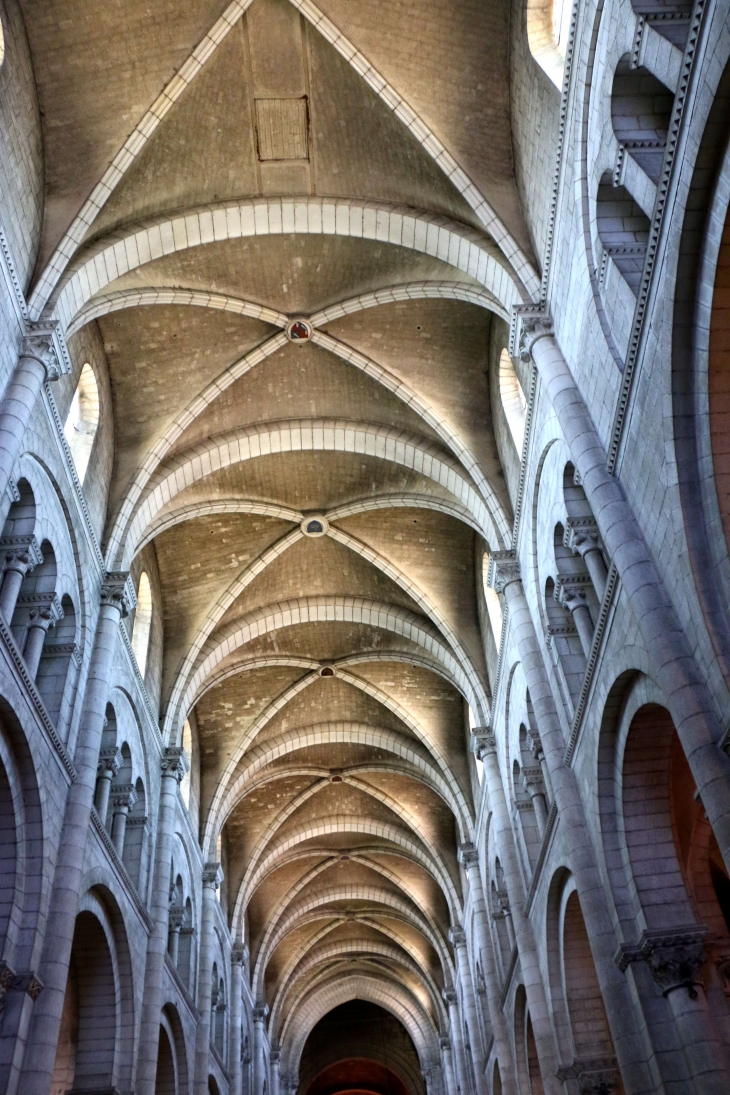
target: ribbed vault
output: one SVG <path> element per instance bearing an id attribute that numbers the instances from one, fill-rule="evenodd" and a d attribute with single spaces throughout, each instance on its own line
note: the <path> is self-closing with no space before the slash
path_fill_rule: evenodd
<path id="1" fill-rule="evenodd" d="M 439 1060 L 438 1033 L 449 1025 L 441 993 L 454 979 L 454 955 L 448 932 L 463 917 L 458 845 L 473 838 L 475 769 L 468 751 L 469 706 L 478 724 L 488 720 L 490 696 L 478 610 L 483 552 L 509 545 L 513 517 L 492 429 L 487 376 L 496 325 L 536 291 L 537 279 L 514 182 L 507 94 L 507 9 L 504 3 L 325 4 L 268 0 L 157 5 L 160 33 L 150 34 L 143 0 L 108 4 L 89 20 L 78 18 L 28 21 L 46 135 L 47 214 L 31 309 L 63 327 L 73 356 L 104 355 L 114 406 L 113 464 L 104 547 L 108 569 L 147 570 L 164 634 L 162 663 L 146 674 L 167 744 L 190 741 L 195 774 L 190 807 L 207 861 L 223 863 L 222 901 L 233 933 L 248 945 L 255 998 L 269 1008 L 269 1040 L 282 1046 L 282 1069 L 295 1074 L 309 1032 L 332 1009 L 358 998 L 387 1011 L 407 1029 L 423 1070 Z M 120 20 L 139 43 L 138 65 L 109 63 L 102 82 L 88 58 Z M 45 62 L 61 48 L 73 61 L 63 67 Z"/>

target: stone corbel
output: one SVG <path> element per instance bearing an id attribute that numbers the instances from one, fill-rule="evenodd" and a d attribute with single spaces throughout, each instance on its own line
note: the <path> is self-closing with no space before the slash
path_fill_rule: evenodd
<path id="1" fill-rule="evenodd" d="M 646 963 L 665 997 L 677 989 L 687 989 L 690 999 L 697 999 L 697 986 L 703 986 L 698 976 L 707 959 L 704 943 L 707 932 L 707 926 L 687 926 L 664 932 L 644 931 L 636 945 L 621 944 L 615 958 L 616 964 L 624 972 L 629 964 L 642 961 Z"/>
<path id="2" fill-rule="evenodd" d="M 621 1085 L 621 1079 L 616 1058 L 597 1058 L 595 1059 L 575 1059 L 571 1065 L 559 1068 L 556 1073 L 557 1078 L 564 1083 L 570 1080 L 577 1080 L 581 1095 L 609 1095 L 613 1091 L 619 1090 Z"/>
<path id="3" fill-rule="evenodd" d="M 26 334 L 22 340 L 19 358 L 31 358 L 38 362 L 43 368 L 46 382 L 53 382 L 69 371 L 69 366 L 60 346 L 57 320 L 30 324 Z"/>
<path id="4" fill-rule="evenodd" d="M 541 337 L 552 336 L 554 332 L 551 317 L 544 309 L 533 305 L 521 305 L 513 308 L 511 320 L 509 343 L 509 353 L 511 357 L 518 357 L 525 362 L 530 362 L 534 345 Z"/>
<path id="5" fill-rule="evenodd" d="M 487 585 L 492 588 L 498 593 L 503 593 L 509 584 L 521 581 L 520 566 L 513 550 L 490 553 L 487 577 Z"/>
<path id="6" fill-rule="evenodd" d="M 100 600 L 102 605 L 109 605 L 118 609 L 122 618 L 127 616 L 137 606 L 137 598 L 133 583 L 128 572 L 107 572 L 101 587 Z"/>

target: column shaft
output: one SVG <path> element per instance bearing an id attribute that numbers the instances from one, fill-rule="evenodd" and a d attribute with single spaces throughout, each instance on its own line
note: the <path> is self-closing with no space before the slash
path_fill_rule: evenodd
<path id="1" fill-rule="evenodd" d="M 216 863 L 206 865 L 203 877 L 203 900 L 199 957 L 198 995 L 197 1004 L 200 1015 L 196 1039 L 194 1095 L 207 1095 L 209 1066 L 211 1023 L 213 952 L 216 890 L 220 880 L 220 865 Z"/>
<path id="2" fill-rule="evenodd" d="M 56 379 L 60 374 L 53 344 L 52 327 L 39 327 L 24 338 L 17 364 L 0 403 L 0 498 L 5 493 L 23 444 L 32 413 L 45 379 Z"/>
<path id="3" fill-rule="evenodd" d="M 646 1063 L 650 1052 L 642 1033 L 643 1023 L 637 1014 L 627 981 L 614 961 L 618 941 L 608 911 L 608 905 L 585 816 L 583 802 L 574 772 L 564 761 L 565 743 L 521 580 L 511 580 L 505 588 L 513 633 L 517 643 L 551 780 L 563 830 L 568 843 L 571 869 L 574 876 L 617 1055 L 628 1094 L 653 1090 L 653 1080 Z"/>
<path id="4" fill-rule="evenodd" d="M 555 1076 L 558 1066 L 554 1047 L 552 1027 L 538 961 L 536 945 L 531 923 L 523 914 L 523 895 L 513 838 L 496 751 L 493 746 L 487 750 L 483 758 L 486 784 L 494 820 L 496 839 L 505 879 L 511 909 L 513 925 L 539 1062 L 546 1095 L 562 1095 L 562 1086 Z"/>
<path id="5" fill-rule="evenodd" d="M 465 1022 L 470 1035 L 470 1040 L 477 1090 L 480 1095 L 488 1095 L 488 1089 L 486 1079 L 483 1070 L 485 1050 L 483 1043 L 476 1007 L 476 1003 L 464 932 L 460 931 L 460 942 L 454 942 L 454 948 L 456 953 L 458 974 L 462 990 L 461 997 L 463 1004 Z"/>
<path id="6" fill-rule="evenodd" d="M 465 1050 L 456 993 L 453 989 L 445 995 L 449 1013 L 452 1054 L 457 1081 L 462 1095 L 469 1095 L 471 1087 L 465 1056 Z"/>
<path id="7" fill-rule="evenodd" d="M 161 765 L 162 772 L 150 911 L 153 925 L 148 941 L 140 1041 L 136 1079 L 136 1095 L 154 1095 L 156 1076 L 161 1012 L 163 1004 L 164 967 L 168 941 L 170 872 L 177 805 L 177 785 L 185 770 L 184 755 L 181 748 L 164 749 Z"/>
<path id="8" fill-rule="evenodd" d="M 241 1065 L 242 1043 L 242 993 L 244 950 L 241 946 L 233 949 L 231 961 L 231 994 L 230 1017 L 229 1046 L 229 1071 L 231 1078 L 231 1095 L 242 1095 L 242 1072 Z"/>
<path id="9" fill-rule="evenodd" d="M 257 1005 L 254 1009 L 252 1060 L 253 1064 L 253 1095 L 263 1095 L 264 1085 L 267 1072 L 265 1054 L 265 1033 L 264 1024 L 268 1008 L 264 1005 Z"/>
<path id="10" fill-rule="evenodd" d="M 489 1011 L 498 1059 L 503 1062 L 511 1059 L 510 1044 L 504 1015 L 501 1009 L 498 989 L 499 981 L 488 923 L 488 916 L 479 868 L 474 854 L 472 862 L 464 857 L 465 868 L 473 912 L 473 923 L 478 949 L 481 957 Z M 506 1071 L 502 1081 L 504 1095 L 515 1095 L 514 1078 L 511 1071 Z"/>
<path id="11" fill-rule="evenodd" d="M 531 352 L 551 404 L 557 416 L 610 559 L 616 565 L 624 589 L 629 598 L 659 684 L 662 689 L 693 774 L 697 789 L 718 841 L 726 865 L 730 871 L 730 766 L 716 746 L 724 733 L 694 659 L 692 649 L 619 481 L 607 471 L 606 455 L 587 408 L 553 335 L 546 332 L 531 344 Z"/>
<path id="12" fill-rule="evenodd" d="M 53 1071 L 80 894 L 85 850 L 95 789 L 98 760 L 120 620 L 130 604 L 130 594 L 126 575 L 110 575 L 102 590 L 102 604 L 97 625 L 74 761 L 77 775 L 69 790 L 51 897 L 40 975 L 44 988 L 34 1009 L 23 1076 L 24 1095 L 47 1095 Z"/>

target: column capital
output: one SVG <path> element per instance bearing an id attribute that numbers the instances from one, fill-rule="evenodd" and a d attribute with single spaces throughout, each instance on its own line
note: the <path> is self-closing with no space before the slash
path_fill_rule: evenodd
<path id="1" fill-rule="evenodd" d="M 189 765 L 185 751 L 182 747 L 165 747 L 160 759 L 161 769 L 163 777 L 168 777 L 176 779 L 179 783 L 189 769 Z"/>
<path id="2" fill-rule="evenodd" d="M 268 1016 L 269 1012 L 269 1008 L 267 1004 L 259 1001 L 255 1005 L 252 1010 L 252 1014 L 254 1022 L 264 1022 Z"/>
<path id="3" fill-rule="evenodd" d="M 447 1006 L 456 1006 L 458 1002 L 458 996 L 456 991 L 453 987 L 450 987 L 442 989 L 442 997 Z"/>
<path id="4" fill-rule="evenodd" d="M 49 321 L 30 324 L 25 335 L 22 340 L 19 358 L 30 358 L 36 361 L 43 367 L 46 381 L 55 381 L 67 371 L 63 357 L 59 352 L 57 347 L 58 325 L 57 321 Z"/>
<path id="5" fill-rule="evenodd" d="M 590 575 L 562 575 L 558 574 L 553 597 L 561 606 L 572 612 L 577 608 L 587 604 L 586 594 L 591 585 Z"/>
<path id="6" fill-rule="evenodd" d="M 520 775 L 520 782 L 524 790 L 529 793 L 532 790 L 542 794 L 544 790 L 542 775 L 542 769 L 537 766 L 530 766 L 522 769 Z"/>
<path id="7" fill-rule="evenodd" d="M 136 607 L 137 601 L 136 592 L 128 572 L 106 572 L 102 585 L 100 596 L 101 604 L 117 608 L 121 617 L 125 617 Z"/>
<path id="8" fill-rule="evenodd" d="M 458 848 L 458 862 L 467 870 L 471 867 L 478 867 L 478 853 L 473 843 L 470 841 L 459 844 Z"/>
<path id="9" fill-rule="evenodd" d="M 704 944 L 707 927 L 692 925 L 668 931 L 644 931 L 636 945 L 621 944 L 614 959 L 621 970 L 625 971 L 629 964 L 640 961 L 645 961 L 664 996 L 679 988 L 686 988 L 691 999 L 695 999 L 697 995 L 696 985 L 702 984 L 697 978 L 707 959 Z"/>
<path id="10" fill-rule="evenodd" d="M 477 726 L 471 731 L 470 740 L 470 747 L 472 752 L 478 760 L 483 760 L 485 756 L 496 752 L 496 739 L 491 727 L 481 726 Z"/>
<path id="11" fill-rule="evenodd" d="M 492 552 L 489 557 L 489 564 L 487 578 L 487 585 L 492 588 L 498 593 L 503 593 L 511 583 L 521 583 L 520 564 L 513 550 Z"/>
<path id="12" fill-rule="evenodd" d="M 581 1095 L 593 1095 L 597 1093 L 601 1095 L 609 1095 L 620 1088 L 621 1079 L 616 1058 L 608 1057 L 591 1059 L 574 1059 L 570 1065 L 560 1067 L 556 1073 L 557 1078 L 564 1083 L 570 1080 L 577 1080 Z"/>
<path id="13" fill-rule="evenodd" d="M 537 731 L 528 727 L 526 734 L 526 744 L 535 759 L 539 762 L 544 755 L 541 739 Z"/>
<path id="14" fill-rule="evenodd" d="M 116 745 L 115 746 L 106 748 L 100 750 L 97 771 L 100 776 L 109 773 L 112 779 L 122 766 L 123 760 L 121 752 Z"/>
<path id="15" fill-rule="evenodd" d="M 270 1062 L 273 1064 L 280 1064 L 282 1054 L 280 1049 L 276 1048 L 271 1050 L 270 1055 Z"/>
<path id="16" fill-rule="evenodd" d="M 441 1049 L 446 1051 L 450 1051 L 451 1047 L 451 1042 L 450 1037 L 446 1034 L 439 1034 L 439 1045 Z"/>
<path id="17" fill-rule="evenodd" d="M 570 549 L 574 554 L 582 556 L 591 551 L 599 551 L 601 547 L 600 537 L 596 521 L 591 515 L 579 517 L 568 517 L 565 524 L 563 540 L 564 546 Z"/>
<path id="18" fill-rule="evenodd" d="M 550 315 L 544 308 L 531 305 L 523 305 L 514 307 L 512 312 L 509 345 L 510 356 L 517 357 L 526 362 L 530 361 L 535 343 L 542 337 L 551 336 L 555 333 Z"/>
<path id="19" fill-rule="evenodd" d="M 4 561 L 6 569 L 19 569 L 23 575 L 30 572 L 44 560 L 36 537 L 32 534 L 3 537 L 0 541 L 0 553 L 4 553 L 5 557 Z"/>
<path id="20" fill-rule="evenodd" d="M 455 948 L 466 946 L 466 935 L 462 925 L 453 925 L 449 930 L 449 938 Z"/>
<path id="21" fill-rule="evenodd" d="M 130 784 L 125 785 L 112 785 L 110 792 L 110 800 L 113 806 L 117 809 L 131 808 L 137 801 L 137 794 L 134 786 Z"/>
<path id="22" fill-rule="evenodd" d="M 181 930 L 184 919 L 185 910 L 182 906 L 172 906 L 168 911 L 169 927 L 171 931 Z"/>
<path id="23" fill-rule="evenodd" d="M 231 954 L 231 959 L 233 964 L 243 966 L 247 964 L 249 957 L 249 949 L 244 943 L 244 945 L 233 947 Z"/>
<path id="24" fill-rule="evenodd" d="M 209 862 L 204 865 L 202 875 L 203 885 L 218 889 L 223 879 L 223 874 L 220 863 L 216 862 Z"/>

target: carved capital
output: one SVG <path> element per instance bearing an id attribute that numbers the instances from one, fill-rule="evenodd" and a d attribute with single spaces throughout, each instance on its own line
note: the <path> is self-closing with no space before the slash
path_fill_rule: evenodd
<path id="1" fill-rule="evenodd" d="M 28 979 L 28 982 L 25 989 L 26 994 L 35 1002 L 42 991 L 44 986 L 43 983 L 35 974 L 31 973 Z"/>
<path id="2" fill-rule="evenodd" d="M 554 599 L 563 607 L 572 612 L 579 607 L 587 605 L 586 595 L 592 581 L 588 575 L 558 575 L 557 581 L 554 592 Z"/>
<path id="3" fill-rule="evenodd" d="M 110 795 L 110 800 L 115 812 L 118 811 L 131 808 L 137 801 L 138 797 L 134 785 L 112 785 Z"/>
<path id="4" fill-rule="evenodd" d="M 533 347 L 540 338 L 554 335 L 553 326 L 549 314 L 542 309 L 528 305 L 515 307 L 513 311 L 510 338 L 509 352 L 511 357 L 518 357 L 527 363 L 531 360 Z"/>
<path id="5" fill-rule="evenodd" d="M 528 728 L 526 735 L 526 743 L 527 747 L 534 757 L 538 762 L 543 759 L 544 753 L 541 740 L 537 731 Z"/>
<path id="6" fill-rule="evenodd" d="M 281 1050 L 277 1048 L 278 1049 L 272 1049 L 270 1053 L 270 1061 L 273 1065 L 277 1065 L 280 1063 L 282 1054 L 281 1055 Z"/>
<path id="7" fill-rule="evenodd" d="M 544 787 L 542 777 L 542 771 L 540 767 L 535 766 L 533 767 L 526 767 L 522 769 L 520 776 L 520 782 L 522 787 L 527 793 L 531 795 L 544 793 Z"/>
<path id="8" fill-rule="evenodd" d="M 231 955 L 231 960 L 234 965 L 240 965 L 244 967 L 247 965 L 249 957 L 249 948 L 245 945 L 233 947 Z"/>
<path id="9" fill-rule="evenodd" d="M 439 1044 L 441 1049 L 445 1051 L 451 1051 L 451 1042 L 449 1036 L 445 1034 L 439 1034 Z"/>
<path id="10" fill-rule="evenodd" d="M 456 990 L 452 987 L 442 989 L 442 997 L 447 1006 L 455 1006 L 458 1002 L 458 998 Z"/>
<path id="11" fill-rule="evenodd" d="M 135 589 L 128 572 L 107 572 L 101 588 L 100 600 L 102 605 L 117 608 L 121 617 L 125 617 L 136 607 L 137 601 Z"/>
<path id="12" fill-rule="evenodd" d="M 454 925 L 449 930 L 449 938 L 455 948 L 466 946 L 466 935 L 463 928 L 459 925 Z"/>
<path id="13" fill-rule="evenodd" d="M 479 727 L 473 729 L 471 733 L 470 742 L 471 751 L 478 760 L 482 760 L 491 753 L 496 753 L 496 738 L 490 727 Z"/>
<path id="14" fill-rule="evenodd" d="M 583 557 L 591 551 L 601 551 L 601 543 L 597 525 L 592 515 L 582 517 L 568 517 L 564 528 L 563 544 L 575 554 Z"/>
<path id="15" fill-rule="evenodd" d="M 211 886 L 218 889 L 223 879 L 223 874 L 220 863 L 214 862 L 209 862 L 204 865 L 202 875 L 202 879 L 204 886 Z"/>
<path id="16" fill-rule="evenodd" d="M 500 889 L 493 891 L 495 911 L 494 912 L 495 918 L 506 917 L 511 916 L 511 910 L 508 895 L 506 891 Z"/>
<path id="17" fill-rule="evenodd" d="M 621 1079 L 616 1058 L 597 1058 L 595 1059 L 575 1059 L 570 1065 L 559 1068 L 556 1073 L 557 1078 L 564 1083 L 571 1080 L 577 1080 L 581 1095 L 609 1095 L 613 1091 L 619 1090 L 621 1085 Z"/>
<path id="18" fill-rule="evenodd" d="M 31 535 L 3 537 L 0 541 L 0 553 L 4 552 L 4 566 L 6 570 L 15 570 L 24 576 L 42 563 L 43 557 L 35 535 Z"/>
<path id="19" fill-rule="evenodd" d="M 494 589 L 497 593 L 503 593 L 509 585 L 515 582 L 521 582 L 520 567 L 514 551 L 504 551 L 494 552 L 490 555 L 487 579 L 487 585 Z"/>
<path id="20" fill-rule="evenodd" d="M 478 866 L 478 853 L 473 843 L 469 841 L 460 844 L 458 848 L 458 859 L 461 865 L 468 871 L 469 868 Z"/>
<path id="21" fill-rule="evenodd" d="M 189 765 L 185 751 L 182 747 L 165 747 L 160 761 L 162 776 L 165 777 L 173 778 L 179 782 L 189 769 Z"/>
<path id="22" fill-rule="evenodd" d="M 38 362 L 44 370 L 44 381 L 56 381 L 65 371 L 64 364 L 57 353 L 55 339 L 57 323 L 55 322 L 32 324 L 21 343 L 20 358 L 29 358 Z"/>
<path id="23" fill-rule="evenodd" d="M 258 1001 L 254 1007 L 253 1006 L 252 1013 L 254 1022 L 264 1022 L 268 1016 L 269 1012 L 269 1008 L 267 1004 Z"/>
<path id="24" fill-rule="evenodd" d="M 185 914 L 185 909 L 180 906 L 173 906 L 169 909 L 168 918 L 170 931 L 179 931 L 182 927 Z"/>
<path id="25" fill-rule="evenodd" d="M 665 932 L 644 931 L 637 944 L 632 945 L 622 944 L 614 959 L 623 972 L 632 962 L 645 961 L 664 996 L 677 989 L 686 988 L 691 999 L 697 998 L 696 985 L 700 985 L 699 974 L 707 959 L 704 943 L 707 930 L 706 926 L 688 926 Z"/>
<path id="26" fill-rule="evenodd" d="M 123 758 L 120 750 L 115 746 L 111 747 L 105 748 L 100 751 L 97 769 L 99 776 L 104 776 L 108 778 L 113 778 L 118 772 L 122 766 Z"/>

